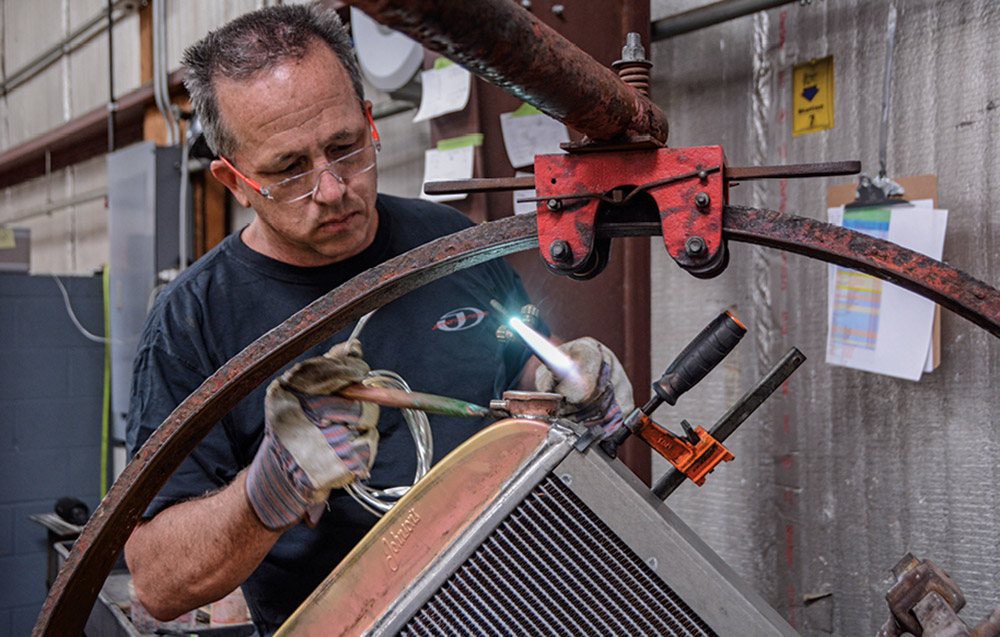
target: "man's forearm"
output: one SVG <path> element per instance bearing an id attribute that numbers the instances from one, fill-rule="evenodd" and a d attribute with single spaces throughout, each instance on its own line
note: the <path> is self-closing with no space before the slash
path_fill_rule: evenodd
<path id="1" fill-rule="evenodd" d="M 144 522 L 134 530 L 125 547 L 125 554 L 138 597 L 155 618 L 167 620 L 224 596 L 241 584 L 256 568 L 280 536 L 282 532 L 268 530 L 260 522 L 247 500 L 244 471 L 229 486 L 209 496 L 175 505 L 162 511 L 151 520 Z"/>

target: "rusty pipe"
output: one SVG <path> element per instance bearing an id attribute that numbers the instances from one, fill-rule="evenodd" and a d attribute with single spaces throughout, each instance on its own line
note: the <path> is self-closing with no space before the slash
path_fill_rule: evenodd
<path id="1" fill-rule="evenodd" d="M 402 32 L 524 101 L 593 139 L 610 141 L 648 135 L 665 144 L 668 132 L 666 116 L 651 100 L 623 82 L 611 71 L 511 0 L 480 0 L 476 2 L 455 2 L 451 0 L 348 0 L 380 23 Z"/>

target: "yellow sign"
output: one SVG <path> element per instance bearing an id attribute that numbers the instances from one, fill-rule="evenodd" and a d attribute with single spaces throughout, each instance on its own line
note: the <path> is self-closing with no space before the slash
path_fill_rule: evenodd
<path id="1" fill-rule="evenodd" d="M 833 58 L 832 56 L 794 66 L 793 81 L 793 135 L 797 136 L 834 128 L 834 75 Z"/>
<path id="2" fill-rule="evenodd" d="M 14 230 L 10 228 L 4 228 L 0 227 L 0 249 L 12 249 L 16 247 L 16 242 L 14 232 Z"/>

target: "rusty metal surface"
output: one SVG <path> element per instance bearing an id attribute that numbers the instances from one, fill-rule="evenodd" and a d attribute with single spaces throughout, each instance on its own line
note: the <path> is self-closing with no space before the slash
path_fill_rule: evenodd
<path id="1" fill-rule="evenodd" d="M 627 183 L 635 189 L 626 194 L 619 192 L 617 202 L 627 204 L 630 195 L 647 192 L 654 202 L 661 221 L 665 246 L 673 259 L 688 270 L 715 262 L 724 249 L 721 225 L 722 209 L 728 198 L 723 177 L 725 159 L 721 146 L 700 147 L 578 155 L 539 155 L 534 159 L 538 198 L 555 205 L 539 204 L 538 229 L 542 256 L 553 270 L 562 273 L 576 273 L 589 266 L 595 249 L 595 221 L 604 193 L 612 193 Z M 700 251 L 691 250 L 688 240 L 698 238 Z"/>
<path id="2" fill-rule="evenodd" d="M 167 418 L 126 467 L 82 532 L 48 594 L 32 635 L 80 634 L 104 580 L 140 515 L 174 470 L 222 416 L 255 388 L 293 359 L 365 313 L 445 275 L 485 261 L 538 245 L 535 216 L 525 215 L 480 225 L 429 243 L 363 273 L 314 302 L 247 347 L 210 377 Z M 766 210 L 728 206 L 723 211 L 723 233 L 727 239 L 774 247 L 862 270 L 933 299 L 1000 337 L 1000 292 L 958 270 L 891 243 L 836 226 Z M 599 234 L 606 236 L 655 235 L 662 229 L 658 223 L 635 223 L 604 226 Z"/>
<path id="3" fill-rule="evenodd" d="M 431 195 L 484 192 L 492 192 L 527 189 L 534 189 L 535 183 L 533 175 L 523 177 L 493 178 L 481 178 L 446 180 L 424 183 L 424 193 Z"/>
<path id="4" fill-rule="evenodd" d="M 996 608 L 987 618 L 971 629 L 957 614 L 966 604 L 966 597 L 951 576 L 930 560 L 918 560 L 908 552 L 891 570 L 896 580 L 885 596 L 890 612 L 890 617 L 878 632 L 879 637 L 897 637 L 904 634 L 935 636 L 971 635 L 975 637 L 995 637 L 1000 631 L 1000 607 Z"/>
<path id="5" fill-rule="evenodd" d="M 726 237 L 731 240 L 778 248 L 838 265 L 850 267 L 883 279 L 926 297 L 999 337 L 1000 333 L 1000 291 L 949 265 L 889 242 L 815 220 L 766 210 L 728 205 L 724 211 L 723 225 Z"/>
<path id="6" fill-rule="evenodd" d="M 590 137 L 601 140 L 609 140 L 647 134 L 664 143 L 667 139 L 668 125 L 664 113 L 645 96 L 623 82 L 609 69 L 603 66 L 516 3 L 509 0 L 483 0 L 473 3 L 432 0 L 356 0 L 351 2 L 381 23 L 400 31 L 433 50 L 464 66 L 481 77 Z"/>

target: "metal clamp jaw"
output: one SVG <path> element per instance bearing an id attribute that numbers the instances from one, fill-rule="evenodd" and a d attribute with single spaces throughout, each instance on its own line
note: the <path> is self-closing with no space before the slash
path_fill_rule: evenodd
<path id="1" fill-rule="evenodd" d="M 544 261 L 553 272 L 581 279 L 593 278 L 607 266 L 611 240 L 598 237 L 596 226 L 599 215 L 659 217 L 666 249 L 678 264 L 696 276 L 715 276 L 726 266 L 726 250 L 722 235 L 722 211 L 729 198 L 725 177 L 725 157 L 720 145 L 677 149 L 594 151 L 555 155 L 538 155 L 535 159 L 535 184 L 537 196 L 523 201 L 538 201 L 539 247 Z"/>
<path id="2" fill-rule="evenodd" d="M 686 420 L 682 421 L 687 437 L 680 437 L 662 427 L 637 408 L 625 421 L 625 425 L 633 434 L 637 435 L 687 477 L 700 486 L 704 484 L 706 476 L 720 463 L 734 460 L 734 455 L 702 427 L 693 428 Z"/>

